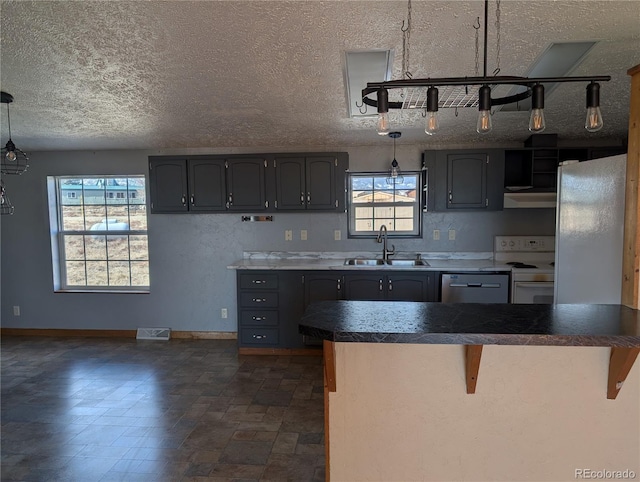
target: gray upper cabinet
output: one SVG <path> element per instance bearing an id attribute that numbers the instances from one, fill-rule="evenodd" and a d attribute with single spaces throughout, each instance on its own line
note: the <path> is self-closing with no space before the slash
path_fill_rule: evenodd
<path id="1" fill-rule="evenodd" d="M 263 211 L 267 209 L 265 178 L 266 161 L 263 157 L 257 158 L 236 158 L 227 160 L 227 193 L 228 209 L 232 211 Z"/>
<path id="2" fill-rule="evenodd" d="M 504 150 L 497 149 L 487 150 L 426 151 L 423 156 L 424 178 L 426 197 L 426 206 L 428 211 L 441 211 L 460 210 L 477 211 L 501 210 L 503 206 L 504 158 Z"/>
<path id="3" fill-rule="evenodd" d="M 151 204 L 151 213 L 214 212 L 250 212 L 310 210 L 323 211 L 345 210 L 345 178 L 348 167 L 348 153 L 303 154 L 260 154 L 252 156 L 243 155 L 177 156 L 149 156 Z"/>
<path id="4" fill-rule="evenodd" d="M 274 160 L 276 189 L 276 207 L 277 211 L 286 210 L 311 210 L 332 211 L 344 209 L 345 196 L 344 191 L 344 182 L 348 159 L 346 153 L 328 153 L 326 154 L 304 155 L 286 155 L 276 156 Z"/>
<path id="5" fill-rule="evenodd" d="M 188 189 L 186 165 L 187 161 L 183 158 L 165 157 L 149 157 L 151 206 L 151 211 L 155 213 L 165 213 L 188 212 Z"/>
<path id="6" fill-rule="evenodd" d="M 225 161 L 221 159 L 193 159 L 188 161 L 188 176 L 190 189 L 189 200 L 189 209 L 192 211 L 224 211 L 226 207 L 225 166 Z"/>

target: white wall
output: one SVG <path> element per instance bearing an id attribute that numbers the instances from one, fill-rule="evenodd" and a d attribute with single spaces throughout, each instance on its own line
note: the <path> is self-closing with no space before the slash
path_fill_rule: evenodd
<path id="1" fill-rule="evenodd" d="M 149 214 L 149 233 L 151 294 L 104 294 L 54 293 L 48 215 L 46 177 L 50 175 L 111 174 L 148 174 L 147 156 L 169 154 L 236 153 L 237 149 L 183 150 L 177 151 L 98 151 L 40 152 L 30 153 L 30 169 L 21 176 L 5 176 L 7 191 L 15 207 L 15 215 L 1 218 L 2 277 L 1 313 L 2 327 L 92 329 L 134 329 L 138 327 L 166 326 L 175 330 L 198 331 L 236 331 L 236 309 L 235 273 L 225 267 L 241 257 L 244 251 L 380 251 L 374 240 L 348 240 L 346 234 L 346 213 L 275 214 L 273 223 L 241 223 L 241 214 Z M 393 241 L 398 251 L 493 251 L 493 235 L 553 234 L 555 227 L 554 210 L 529 209 L 482 213 L 429 213 L 423 215 L 424 231 L 457 229 L 456 241 L 449 241 L 445 235 L 437 242 L 426 235 L 421 239 L 406 239 Z M 370 147 L 343 149 L 337 147 L 326 150 L 349 151 L 351 171 L 386 170 L 392 152 Z M 396 149 L 402 170 L 420 169 L 420 148 L 415 145 Z M 270 147 L 253 152 L 311 151 L 307 148 L 282 149 Z M 292 242 L 284 242 L 284 229 L 293 229 L 296 234 Z M 333 229 L 342 229 L 343 241 L 333 241 Z M 299 241 L 300 229 L 308 229 L 308 241 Z M 229 319 L 221 319 L 219 310 L 224 307 L 229 308 Z M 20 306 L 21 316 L 13 316 L 13 305 Z"/>
<path id="2" fill-rule="evenodd" d="M 329 395 L 330 477 L 332 481 L 403 481 L 577 481 L 575 469 L 635 471 L 635 481 L 640 477 L 640 364 L 636 362 L 616 400 L 606 399 L 610 348 L 595 347 L 484 346 L 475 394 L 466 394 L 463 345 L 431 345 L 336 343 L 336 392 Z"/>

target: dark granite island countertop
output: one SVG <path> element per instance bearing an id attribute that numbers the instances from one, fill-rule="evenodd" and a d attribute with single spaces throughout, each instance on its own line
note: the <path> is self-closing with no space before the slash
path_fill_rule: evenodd
<path id="1" fill-rule="evenodd" d="M 299 324 L 299 333 L 323 339 L 326 384 L 328 392 L 335 391 L 335 343 L 418 344 L 444 344 L 465 345 L 465 358 L 467 393 L 475 393 L 483 345 L 519 345 L 611 347 L 607 388 L 607 398 L 614 400 L 640 352 L 640 311 L 621 305 L 575 304 L 571 305 L 443 303 L 365 301 L 324 301 L 309 305 Z"/>
<path id="2" fill-rule="evenodd" d="M 621 305 L 592 305 L 492 304 L 460 304 L 370 301 L 327 301 L 310 304 L 300 323 L 299 331 L 303 334 L 334 342 L 488 345 L 549 345 L 572 346 L 640 347 L 640 311 Z"/>

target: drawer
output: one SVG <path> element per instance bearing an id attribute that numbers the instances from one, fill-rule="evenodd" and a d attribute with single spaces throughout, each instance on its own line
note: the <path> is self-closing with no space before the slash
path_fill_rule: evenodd
<path id="1" fill-rule="evenodd" d="M 264 292 L 246 291 L 240 293 L 240 308 L 246 308 L 251 307 L 260 308 L 265 307 L 274 308 L 278 307 L 278 292 Z"/>
<path id="2" fill-rule="evenodd" d="M 278 311 L 274 310 L 242 310 L 240 314 L 240 325 L 265 326 L 278 326 Z"/>
<path id="3" fill-rule="evenodd" d="M 278 274 L 267 274 L 251 273 L 249 274 L 239 274 L 240 289 L 278 289 Z"/>
<path id="4" fill-rule="evenodd" d="M 240 343 L 243 345 L 278 345 L 278 328 L 270 328 L 248 327 L 241 329 L 240 338 Z"/>

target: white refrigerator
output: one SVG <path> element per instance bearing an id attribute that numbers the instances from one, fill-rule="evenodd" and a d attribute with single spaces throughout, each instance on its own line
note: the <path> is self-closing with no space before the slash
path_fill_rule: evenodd
<path id="1" fill-rule="evenodd" d="M 566 161 L 559 166 L 556 219 L 556 237 L 554 289 L 554 303 L 567 303 L 620 304 L 621 298 L 626 165 L 627 155 L 621 155 L 583 162 Z"/>

